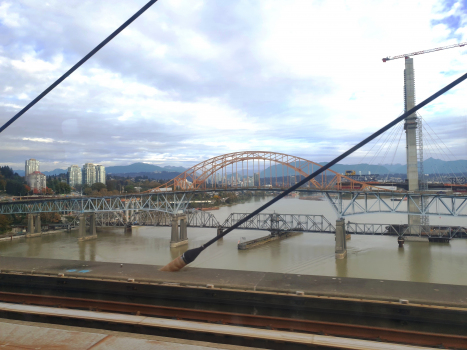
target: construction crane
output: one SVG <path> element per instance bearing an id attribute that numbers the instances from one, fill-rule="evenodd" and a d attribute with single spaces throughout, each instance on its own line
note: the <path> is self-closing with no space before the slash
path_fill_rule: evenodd
<path id="1" fill-rule="evenodd" d="M 383 58 L 382 61 L 384 62 L 401 58 L 412 56 L 429 53 L 457 47 L 462 47 L 466 45 L 467 45 L 467 42 L 462 42 L 464 43 L 460 43 L 452 45 L 426 50 L 411 53 L 407 54 L 400 55 Z"/>
<path id="2" fill-rule="evenodd" d="M 407 157 L 407 169 L 408 191 L 427 191 L 427 184 L 424 176 L 423 137 L 423 131 L 422 118 L 418 117 L 414 114 L 406 118 L 404 128 L 406 131 Z M 405 111 L 409 110 L 415 106 L 415 80 L 414 75 L 413 60 L 410 56 L 424 54 L 467 45 L 467 42 L 457 44 L 395 56 L 383 58 L 382 61 L 384 62 L 401 58 L 405 58 L 404 83 L 404 97 Z M 429 224 L 428 216 L 425 215 L 419 216 L 410 213 L 417 213 L 418 206 L 414 203 L 408 203 L 408 219 L 409 229 L 411 234 L 421 234 L 422 230 L 426 230 Z M 423 208 L 428 204 L 423 200 L 418 204 Z"/>

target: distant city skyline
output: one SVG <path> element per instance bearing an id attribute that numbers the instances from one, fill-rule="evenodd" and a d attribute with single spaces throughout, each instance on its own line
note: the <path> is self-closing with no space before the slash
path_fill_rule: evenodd
<path id="1" fill-rule="evenodd" d="M 22 170 L 25 158 L 41 159 L 42 170 L 66 169 L 72 164 L 84 164 L 87 160 L 108 167 L 136 162 L 189 167 L 211 157 L 236 151 L 253 150 L 273 151 L 301 157 L 316 162 L 328 162 L 400 114 L 404 107 L 403 86 L 404 59 L 383 63 L 381 58 L 467 41 L 467 3 L 463 1 L 426 1 L 318 2 L 295 0 L 280 3 L 263 0 L 252 2 L 234 2 L 182 0 L 157 3 L 63 83 L 0 135 L 1 163 Z M 69 1 L 63 6 L 46 2 L 19 0 L 0 2 L 0 80 L 4 83 L 0 93 L 0 124 L 4 123 L 146 3 L 146 0 L 85 2 Z M 438 149 L 431 141 L 441 139 L 452 159 L 467 159 L 467 108 L 464 101 L 467 94 L 466 82 L 420 111 L 426 123 L 427 149 L 426 157 L 434 156 Z M 414 57 L 417 102 L 421 101 L 467 71 L 467 46 Z M 394 147 L 402 134 L 398 152 L 381 152 L 375 163 L 405 163 L 404 131 L 400 130 L 394 136 Z M 348 164 L 359 163 L 373 147 L 369 145 L 344 161 Z"/>

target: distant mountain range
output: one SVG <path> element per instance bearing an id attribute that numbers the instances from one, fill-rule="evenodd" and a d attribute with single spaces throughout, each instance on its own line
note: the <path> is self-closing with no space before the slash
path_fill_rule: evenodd
<path id="1" fill-rule="evenodd" d="M 160 166 L 143 163 L 135 163 L 127 166 L 116 166 L 106 167 L 106 174 L 127 174 L 127 176 L 147 175 L 151 178 L 156 179 L 165 179 L 174 177 L 188 169 L 180 166 Z M 371 165 L 363 163 L 364 164 L 337 164 L 330 168 L 339 173 L 345 173 L 346 170 L 355 170 L 357 174 L 367 174 L 371 171 L 371 174 L 406 174 L 406 164 L 397 164 Z M 425 174 L 458 173 L 467 173 L 467 160 L 444 161 L 438 159 L 430 158 L 424 161 L 424 170 Z M 287 169 L 279 164 L 265 170 L 261 172 L 261 177 L 265 176 L 268 177 L 270 173 L 277 176 L 287 175 Z M 67 169 L 55 169 L 51 171 L 42 171 L 46 175 L 55 175 L 67 173 Z M 24 170 L 13 170 L 21 176 L 24 176 Z M 161 173 L 161 175 L 156 175 L 150 176 L 148 175 Z M 253 174 L 250 168 L 250 177 Z M 293 175 L 290 170 L 289 168 L 289 175 Z M 321 166 L 328 163 L 322 162 Z M 304 169 L 306 173 L 309 169 Z"/>
<path id="2" fill-rule="evenodd" d="M 407 174 L 406 164 L 395 164 L 373 165 L 362 163 L 364 164 L 337 164 L 331 167 L 331 170 L 342 174 L 349 170 L 354 170 L 357 175 L 361 172 L 362 175 L 373 174 L 385 175 L 390 174 Z M 423 162 L 425 174 L 467 173 L 467 160 L 446 161 L 430 158 Z M 266 170 L 261 172 L 260 176 L 269 177 L 270 172 L 274 177 L 277 170 L 277 176 L 287 176 L 287 167 L 280 165 L 271 166 L 271 169 L 267 168 Z M 302 169 L 308 173 L 308 166 Z M 294 175 L 289 168 L 288 175 Z M 319 165 L 326 165 L 328 162 L 323 162 Z M 294 166 L 299 167 L 298 163 Z M 311 174 L 311 166 L 309 170 Z"/>
<path id="3" fill-rule="evenodd" d="M 163 166 L 163 167 L 155 165 L 143 163 L 135 163 L 130 165 L 124 166 L 114 166 L 106 167 L 106 174 L 121 174 L 150 173 L 160 173 L 165 172 L 176 173 L 178 174 L 183 172 L 187 169 L 183 167 L 171 166 Z M 67 169 L 55 169 L 51 171 L 42 171 L 42 173 L 48 176 L 53 175 L 58 175 L 63 173 L 67 173 Z M 13 170 L 21 176 L 24 176 L 25 172 L 24 170 Z"/>
<path id="4" fill-rule="evenodd" d="M 135 163 L 130 165 L 124 166 L 116 166 L 106 167 L 106 173 L 109 174 L 118 174 L 116 173 L 123 174 L 129 173 L 152 172 L 159 172 L 157 173 L 166 172 L 174 172 L 181 173 L 188 169 L 183 167 L 171 166 L 163 166 L 163 167 L 155 165 L 143 163 Z"/>
<path id="5" fill-rule="evenodd" d="M 43 174 L 47 176 L 54 175 L 58 175 L 63 173 L 67 173 L 67 170 L 65 169 L 55 169 L 51 171 L 42 171 Z M 23 176 L 25 175 L 25 171 L 23 170 L 14 170 L 18 175 Z"/>

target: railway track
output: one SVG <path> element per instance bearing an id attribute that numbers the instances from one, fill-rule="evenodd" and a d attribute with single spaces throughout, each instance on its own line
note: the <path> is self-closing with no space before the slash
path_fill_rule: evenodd
<path id="1" fill-rule="evenodd" d="M 24 309 L 8 308 L 0 305 L 0 313 L 3 317 L 20 319 L 25 318 L 30 319 L 35 315 L 43 321 L 55 323 L 67 323 L 71 325 L 80 324 L 87 318 L 82 315 L 76 316 L 72 313 L 68 314 L 56 313 L 53 309 L 80 310 L 86 310 L 99 313 L 95 316 L 90 314 L 87 320 L 92 327 L 111 329 L 122 329 L 119 320 L 125 324 L 125 328 L 129 327 L 128 321 L 122 315 L 144 316 L 154 318 L 176 320 L 181 322 L 179 328 L 173 322 L 169 325 L 163 322 L 154 326 L 150 330 L 138 324 L 139 332 L 149 332 L 154 335 L 154 327 L 165 334 L 168 330 L 174 332 L 178 337 L 219 342 L 219 337 L 223 337 L 225 342 L 236 342 L 242 344 L 240 337 L 263 344 L 265 335 L 263 330 L 277 330 L 278 334 L 285 331 L 281 341 L 271 339 L 277 346 L 267 345 L 271 348 L 282 348 L 284 343 L 297 346 L 307 344 L 310 340 L 303 335 L 322 335 L 320 346 L 324 348 L 343 348 L 352 349 L 377 348 L 373 341 L 393 343 L 391 349 L 397 349 L 401 344 L 458 349 L 467 349 L 467 336 L 421 332 L 329 322 L 216 311 L 112 301 L 83 298 L 4 292 L 0 292 L 0 301 L 12 305 L 25 305 L 49 307 L 49 311 L 32 312 Z M 112 313 L 115 317 L 115 322 L 110 321 L 99 322 L 99 316 L 103 313 Z M 220 325 L 239 326 L 234 328 L 235 332 L 213 328 L 216 324 Z M 335 343 L 333 337 L 346 338 L 345 348 L 340 342 Z M 196 321 L 196 328 L 192 324 L 181 321 Z M 227 339 L 221 331 L 229 333 Z M 371 341 L 363 344 L 361 340 Z"/>

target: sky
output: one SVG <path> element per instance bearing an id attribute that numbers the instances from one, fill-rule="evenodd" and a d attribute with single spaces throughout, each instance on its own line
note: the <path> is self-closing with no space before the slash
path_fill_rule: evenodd
<path id="1" fill-rule="evenodd" d="M 159 165 L 179 165 L 188 167 L 212 157 L 231 152 L 258 150 L 285 153 L 317 162 L 328 162 L 403 112 L 403 59 L 382 63 L 383 58 L 467 41 L 467 0 L 457 1 L 325 1 L 299 0 L 279 1 L 159 0 L 130 26 L 0 135 L 0 164 L 23 170 L 25 159 L 40 159 L 42 171 L 90 162 L 111 166 L 143 162 Z M 0 0 L 0 121 L 2 125 L 71 67 L 147 2 L 143 0 L 47 0 Z M 429 137 L 442 140 L 451 159 L 467 159 L 467 83 L 465 82 L 419 112 L 434 134 Z M 467 71 L 467 46 L 414 57 L 417 102 L 423 100 Z M 405 163 L 404 146 L 400 143 L 396 151 L 388 151 L 381 163 Z M 371 157 L 372 145 L 368 145 L 342 162 L 352 164 Z"/>

